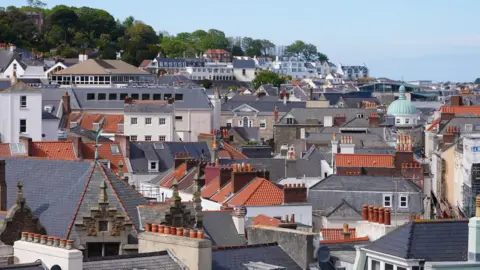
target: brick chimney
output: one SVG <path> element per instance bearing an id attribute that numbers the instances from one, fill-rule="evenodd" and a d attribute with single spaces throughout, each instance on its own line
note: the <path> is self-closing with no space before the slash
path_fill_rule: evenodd
<path id="1" fill-rule="evenodd" d="M 231 174 L 232 176 L 232 193 L 236 193 L 239 191 L 257 177 L 257 172 L 252 168 L 250 164 L 247 164 L 244 163 L 240 164 L 234 164 L 233 166 L 233 170 Z"/>
<path id="2" fill-rule="evenodd" d="M 169 250 L 190 270 L 212 270 L 212 242 L 204 237 L 204 232 L 198 230 L 179 228 L 161 225 L 153 224 L 152 228 L 157 227 L 158 232 L 148 231 L 139 234 L 138 239 L 138 252 L 141 253 L 157 252 L 162 251 Z"/>
<path id="3" fill-rule="evenodd" d="M 307 199 L 307 189 L 305 185 L 306 184 L 286 184 L 283 189 L 283 201 L 285 204 L 290 203 L 305 203 Z"/>
<path id="4" fill-rule="evenodd" d="M 82 141 L 81 137 L 77 137 L 75 136 L 70 138 L 72 142 L 73 146 L 73 148 L 75 155 L 77 159 L 81 159 L 83 158 L 82 147 Z"/>
<path id="5" fill-rule="evenodd" d="M 270 180 L 270 172 L 264 169 L 265 170 L 258 170 L 257 173 L 257 177 L 263 178 L 267 180 Z"/>
<path id="6" fill-rule="evenodd" d="M 452 96 L 451 99 L 451 106 L 461 106 L 463 105 L 463 101 L 462 96 L 456 95 L 458 96 Z"/>
<path id="7" fill-rule="evenodd" d="M 365 237 L 369 237 L 370 241 L 374 241 L 394 230 L 397 226 L 391 225 L 391 212 L 390 208 L 379 207 L 372 205 L 363 205 L 362 210 L 362 220 L 356 222 L 356 238 Z"/>
<path id="8" fill-rule="evenodd" d="M 67 90 L 62 97 L 62 105 L 63 115 L 65 116 L 70 114 L 71 112 L 71 100 Z"/>
<path id="9" fill-rule="evenodd" d="M 19 142 L 23 144 L 24 144 L 27 156 L 32 156 L 32 146 L 33 148 L 32 138 L 24 136 L 20 136 L 19 138 Z"/>
<path id="10" fill-rule="evenodd" d="M 199 164 L 199 161 L 195 159 L 191 158 L 185 160 L 186 166 L 187 166 L 186 169 L 188 171 L 195 167 Z"/>
<path id="11" fill-rule="evenodd" d="M 369 127 L 378 127 L 380 123 L 380 118 L 378 114 L 376 113 L 371 113 L 373 114 L 369 114 L 368 119 L 369 123 Z"/>
<path id="12" fill-rule="evenodd" d="M 346 120 L 346 116 L 345 114 L 341 115 L 342 114 L 336 114 L 334 117 L 333 121 L 335 126 L 343 126 L 341 125 L 345 124 Z"/>
<path id="13" fill-rule="evenodd" d="M 190 154 L 188 153 L 176 153 L 174 157 L 174 168 L 176 168 L 182 164 L 186 162 L 186 160 L 190 159 Z"/>
<path id="14" fill-rule="evenodd" d="M 219 176 L 220 188 L 221 188 L 229 182 L 232 178 L 232 176 L 233 168 L 226 167 L 224 168 L 220 168 L 219 171 Z"/>
<path id="15" fill-rule="evenodd" d="M 215 165 L 216 164 L 208 164 L 205 168 L 205 185 L 207 185 L 216 178 L 220 176 L 220 167 Z M 230 174 L 229 175 L 230 177 Z"/>
<path id="16" fill-rule="evenodd" d="M 455 117 L 454 109 L 449 107 L 442 107 L 441 109 L 441 113 L 440 120 L 443 121 L 448 121 Z"/>
<path id="17" fill-rule="evenodd" d="M 414 161 L 414 155 L 412 151 L 413 146 L 412 137 L 408 135 L 404 135 L 401 134 L 397 135 L 395 159 L 395 164 L 396 168 L 401 168 L 401 164 L 404 163 L 413 163 Z"/>
<path id="18" fill-rule="evenodd" d="M 278 122 L 279 118 L 279 111 L 277 106 L 275 106 L 274 111 L 274 121 L 277 122 Z"/>
<path id="19" fill-rule="evenodd" d="M 114 141 L 119 143 L 124 156 L 124 157 L 129 158 L 130 154 L 130 137 L 125 135 L 115 134 L 114 137 Z"/>
<path id="20" fill-rule="evenodd" d="M 6 174 L 6 161 L 4 160 L 0 160 L 0 211 L 6 211 L 8 210 L 7 205 L 7 193 Z"/>
<path id="21" fill-rule="evenodd" d="M 344 240 L 350 239 L 351 233 L 349 227 L 349 226 L 346 222 L 343 226 L 342 237 L 342 239 L 346 239 Z"/>

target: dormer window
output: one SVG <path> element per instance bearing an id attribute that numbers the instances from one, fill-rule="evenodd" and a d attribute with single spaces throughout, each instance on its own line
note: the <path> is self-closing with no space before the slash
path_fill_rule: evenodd
<path id="1" fill-rule="evenodd" d="M 286 119 L 286 123 L 289 124 L 294 124 L 294 118 L 292 117 L 287 117 Z"/>
<path id="2" fill-rule="evenodd" d="M 149 172 L 158 172 L 159 170 L 158 161 L 149 161 L 148 166 L 149 166 L 148 168 Z"/>

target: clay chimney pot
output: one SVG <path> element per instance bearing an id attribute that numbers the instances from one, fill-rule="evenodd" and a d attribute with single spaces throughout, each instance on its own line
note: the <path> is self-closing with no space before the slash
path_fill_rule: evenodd
<path id="1" fill-rule="evenodd" d="M 362 208 L 362 219 L 364 220 L 368 220 L 368 205 L 366 204 L 364 204 Z"/>

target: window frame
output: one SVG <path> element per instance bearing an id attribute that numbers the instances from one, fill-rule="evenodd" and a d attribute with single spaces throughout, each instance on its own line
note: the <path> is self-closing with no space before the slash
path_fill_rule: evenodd
<path id="1" fill-rule="evenodd" d="M 22 134 L 26 134 L 28 129 L 27 128 L 27 119 L 19 119 L 19 133 Z M 24 127 L 24 131 L 22 131 L 22 126 Z M 24 124 L 22 124 L 22 121 L 24 121 Z"/>
<path id="2" fill-rule="evenodd" d="M 130 124 L 133 125 L 137 125 L 138 123 L 138 118 L 136 117 L 131 117 L 130 120 Z"/>
<path id="3" fill-rule="evenodd" d="M 145 125 L 149 125 L 148 126 L 152 125 L 152 118 L 150 117 L 146 117 L 145 120 Z"/>
<path id="4" fill-rule="evenodd" d="M 27 108 L 27 96 L 23 95 L 21 96 L 20 97 L 20 108 Z"/>
<path id="5" fill-rule="evenodd" d="M 152 141 L 152 136 L 150 135 L 144 135 L 144 141 Z"/>
<path id="6" fill-rule="evenodd" d="M 267 127 L 267 120 L 265 119 L 263 119 L 259 121 L 259 128 L 262 129 L 266 129 Z M 263 124 L 263 128 L 262 126 Z"/>
<path id="7" fill-rule="evenodd" d="M 136 135 L 130 135 L 130 141 L 137 141 L 138 140 L 138 136 Z"/>
<path id="8" fill-rule="evenodd" d="M 162 141 L 166 141 L 166 136 L 164 135 L 159 135 L 159 136 L 158 140 L 164 142 Z"/>
<path id="9" fill-rule="evenodd" d="M 382 197 L 382 203 L 383 207 L 385 207 L 392 208 L 393 204 L 393 195 L 391 194 L 383 194 Z M 386 204 L 387 201 L 386 198 L 389 198 L 389 205 Z"/>
<path id="10" fill-rule="evenodd" d="M 160 125 L 166 125 L 166 118 L 162 117 L 160 117 L 158 123 Z"/>
<path id="11" fill-rule="evenodd" d="M 398 203 L 398 207 L 404 209 L 409 207 L 409 198 L 408 194 L 400 194 L 399 197 Z M 405 206 L 402 206 L 402 199 L 405 199 Z"/>

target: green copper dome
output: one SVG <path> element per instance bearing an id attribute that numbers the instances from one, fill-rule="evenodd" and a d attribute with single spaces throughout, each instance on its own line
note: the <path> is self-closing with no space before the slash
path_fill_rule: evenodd
<path id="1" fill-rule="evenodd" d="M 399 89 L 399 98 L 390 104 L 387 111 L 387 115 L 393 115 L 391 116 L 402 115 L 416 115 L 417 113 L 417 109 L 415 105 L 410 101 L 406 99 L 405 92 L 406 92 L 405 87 L 404 85 L 401 85 Z"/>

